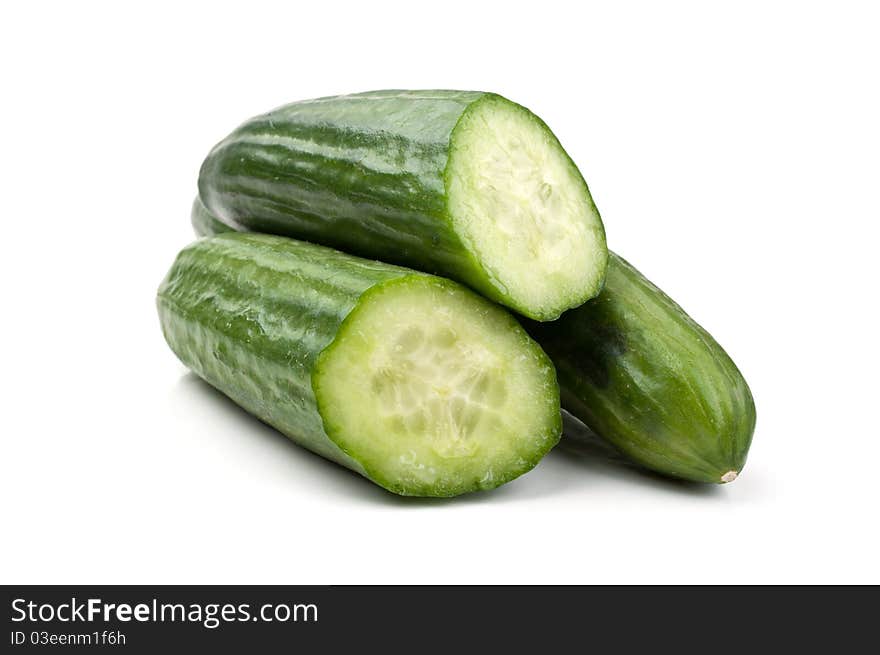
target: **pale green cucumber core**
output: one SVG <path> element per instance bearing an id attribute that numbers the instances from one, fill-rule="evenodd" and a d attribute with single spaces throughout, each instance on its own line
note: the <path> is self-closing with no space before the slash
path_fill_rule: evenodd
<path id="1" fill-rule="evenodd" d="M 494 286 L 519 309 L 528 308 L 527 315 L 542 320 L 555 319 L 563 310 L 580 304 L 599 292 L 604 276 L 607 254 L 602 223 L 582 176 L 546 125 L 524 108 L 497 96 L 487 96 L 466 111 L 453 132 L 446 178 L 450 214 L 458 233 L 472 250 Z"/>
<path id="2" fill-rule="evenodd" d="M 413 276 L 381 284 L 368 291 L 345 321 L 335 340 L 319 357 L 313 385 L 328 436 L 387 487 L 410 494 L 450 495 L 464 491 L 491 488 L 530 469 L 558 439 L 559 408 L 555 374 L 549 361 L 506 312 L 453 283 L 424 276 Z"/>

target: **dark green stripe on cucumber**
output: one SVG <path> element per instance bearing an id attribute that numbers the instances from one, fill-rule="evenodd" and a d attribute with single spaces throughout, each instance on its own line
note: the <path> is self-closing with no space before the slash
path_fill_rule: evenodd
<path id="1" fill-rule="evenodd" d="M 380 91 L 297 102 L 245 122 L 211 151 L 200 170 L 199 190 L 206 207 L 226 225 L 302 239 L 442 275 L 462 282 L 490 298 L 536 320 L 550 320 L 598 294 L 608 261 L 603 226 L 581 174 L 546 125 L 527 109 L 492 93 L 454 91 Z"/>
<path id="2" fill-rule="evenodd" d="M 454 282 L 383 263 L 365 260 L 323 247 L 270 235 L 230 233 L 198 240 L 180 253 L 158 291 L 158 309 L 165 338 L 181 361 L 231 399 L 302 446 L 355 471 L 391 491 L 402 495 L 447 496 L 496 487 L 530 470 L 559 439 L 561 428 L 559 393 L 554 370 L 547 356 L 506 311 Z M 198 229 L 212 229 L 203 222 L 194 221 Z"/>

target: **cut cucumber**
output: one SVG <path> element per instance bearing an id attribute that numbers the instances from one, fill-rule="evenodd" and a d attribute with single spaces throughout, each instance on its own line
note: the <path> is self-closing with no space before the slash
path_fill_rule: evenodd
<path id="1" fill-rule="evenodd" d="M 402 495 L 447 496 L 496 487 L 530 470 L 559 439 L 561 427 L 558 387 L 550 360 L 508 313 L 454 282 L 386 264 L 365 260 L 323 247 L 270 235 L 229 233 L 197 241 L 182 251 L 159 290 L 158 306 L 165 339 L 184 364 L 249 411 L 308 449 L 354 470 L 387 489 Z"/>
<path id="2" fill-rule="evenodd" d="M 552 323 L 525 322 L 527 329 L 551 357 L 557 369 L 564 408 L 585 423 L 593 432 L 642 465 L 663 474 L 694 481 L 718 483 L 733 482 L 742 470 L 751 442 L 756 420 L 754 401 L 745 379 L 722 347 L 674 302 L 623 259 L 611 253 L 605 287 L 599 296 Z"/>
<path id="3" fill-rule="evenodd" d="M 454 91 L 380 91 L 293 103 L 246 122 L 213 149 L 200 169 L 199 190 L 206 207 L 227 226 L 300 238 L 463 281 L 484 295 L 536 320 L 550 320 L 599 293 L 608 261 L 603 225 L 581 174 L 546 125 L 526 109 L 495 94 Z"/>

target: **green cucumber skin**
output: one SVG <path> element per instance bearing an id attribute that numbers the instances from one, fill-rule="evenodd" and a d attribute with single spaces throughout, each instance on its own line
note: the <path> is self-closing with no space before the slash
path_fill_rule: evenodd
<path id="1" fill-rule="evenodd" d="M 722 347 L 680 307 L 623 259 L 611 252 L 604 290 L 595 298 L 551 323 L 524 321 L 525 328 L 546 351 L 556 366 L 563 407 L 585 423 L 591 430 L 639 464 L 662 474 L 693 481 L 719 483 L 726 472 L 743 470 L 756 422 L 754 401 L 745 379 Z"/>
<path id="2" fill-rule="evenodd" d="M 196 235 L 199 237 L 211 236 L 227 232 L 235 232 L 234 228 L 227 226 L 209 212 L 202 202 L 199 196 L 196 196 L 192 204 L 191 211 L 191 224 Z"/>
<path id="3" fill-rule="evenodd" d="M 318 99 L 290 104 L 249 120 L 213 148 L 200 169 L 199 194 L 208 209 L 226 225 L 257 232 L 276 234 L 319 243 L 361 256 L 387 261 L 461 281 L 489 298 L 540 321 L 558 317 L 533 314 L 531 308 L 521 307 L 493 281 L 454 230 L 449 216 L 445 174 L 451 148 L 451 134 L 465 112 L 483 100 L 498 98 L 496 94 L 465 91 L 397 91 L 389 90 Z M 534 121 L 554 139 L 548 127 L 534 115 Z"/>
<path id="4" fill-rule="evenodd" d="M 442 273 L 474 285 L 481 273 L 447 220 L 444 171 L 449 154 L 450 134 L 465 110 L 486 94 L 475 92 L 406 92 L 388 91 L 327 98 L 290 104 L 245 122 L 211 151 L 200 169 L 199 194 L 206 207 L 226 225 L 303 239 L 361 255 L 422 268 L 431 273 Z"/>
<path id="5" fill-rule="evenodd" d="M 312 387 L 312 373 L 318 355 L 332 342 L 342 323 L 366 291 L 387 281 L 416 274 L 393 266 L 362 260 L 319 246 L 255 234 L 228 233 L 196 241 L 181 252 L 159 289 L 157 301 L 162 330 L 170 347 L 184 364 L 241 406 L 308 449 L 370 478 L 359 462 L 345 453 L 327 436 Z"/>

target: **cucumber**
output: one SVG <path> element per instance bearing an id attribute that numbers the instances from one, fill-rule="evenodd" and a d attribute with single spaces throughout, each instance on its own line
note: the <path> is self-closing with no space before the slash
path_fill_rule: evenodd
<path id="1" fill-rule="evenodd" d="M 645 467 L 670 476 L 694 481 L 723 483 L 735 480 L 744 466 L 756 422 L 755 404 L 745 379 L 722 347 L 674 302 L 622 258 L 611 253 L 605 287 L 598 297 L 551 323 L 525 322 L 526 328 L 550 356 L 555 365 L 562 392 L 563 407 L 587 425 L 596 434 Z"/>
<path id="2" fill-rule="evenodd" d="M 559 392 L 552 363 L 508 312 L 452 281 L 382 263 L 369 261 L 311 244 L 263 234 L 227 233 L 196 241 L 181 252 L 159 288 L 157 303 L 164 336 L 172 350 L 185 365 L 251 413 L 310 450 L 355 471 L 395 494 L 421 496 L 449 496 L 498 486 L 530 470 L 559 439 L 561 431 Z"/>
<path id="3" fill-rule="evenodd" d="M 536 320 L 551 320 L 599 293 L 608 260 L 603 226 L 584 179 L 549 128 L 528 110 L 491 92 L 437 91 L 380 91 L 310 100 L 291 104 L 245 122 L 210 151 L 199 172 L 199 192 L 207 208 L 225 224 L 253 231 L 289 236 L 437 274 L 465 283 L 485 296 Z"/>

